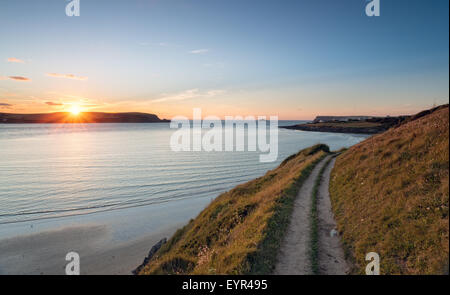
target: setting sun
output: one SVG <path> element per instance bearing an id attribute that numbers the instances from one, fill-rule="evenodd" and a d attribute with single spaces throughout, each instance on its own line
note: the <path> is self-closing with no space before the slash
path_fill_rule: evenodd
<path id="1" fill-rule="evenodd" d="M 79 106 L 75 105 L 73 105 L 70 110 L 70 112 L 74 115 L 78 115 L 80 113 L 80 109 Z"/>

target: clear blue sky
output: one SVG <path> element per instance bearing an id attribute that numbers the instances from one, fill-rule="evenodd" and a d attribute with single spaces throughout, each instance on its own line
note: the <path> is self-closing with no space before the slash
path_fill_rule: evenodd
<path id="1" fill-rule="evenodd" d="M 203 107 L 204 114 L 229 115 L 279 115 L 281 119 L 305 119 L 328 114 L 371 114 L 378 115 L 412 113 L 436 104 L 447 103 L 449 96 L 449 0 L 381 0 L 381 16 L 369 18 L 365 14 L 366 0 L 269 0 L 130 0 L 124 1 L 102 0 L 81 0 L 81 17 L 65 16 L 66 0 L 1 0 L 0 5 L 0 112 L 47 112 L 63 110 L 75 104 L 86 110 L 154 112 L 163 117 L 192 114 L 192 107 Z M 27 80 L 9 77 L 23 77 Z"/>

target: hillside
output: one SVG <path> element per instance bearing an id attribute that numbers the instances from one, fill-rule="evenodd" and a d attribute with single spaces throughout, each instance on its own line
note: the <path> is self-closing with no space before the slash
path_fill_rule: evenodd
<path id="1" fill-rule="evenodd" d="M 144 123 L 167 122 L 167 120 L 161 120 L 155 114 L 137 113 L 113 113 L 91 112 L 84 112 L 77 115 L 67 112 L 59 112 L 55 113 L 35 114 L 22 114 L 0 113 L 0 123 L 9 124 L 36 123 Z"/>
<path id="2" fill-rule="evenodd" d="M 180 230 L 165 244 L 141 267 L 136 271 L 140 274 L 265 274 L 270 273 L 274 270 L 276 256 L 290 219 L 294 200 L 301 185 L 316 163 L 330 151 L 326 145 L 316 145 L 286 159 L 280 166 L 261 177 L 247 183 L 238 186 L 232 190 L 219 196 L 193 220 Z"/>
<path id="3" fill-rule="evenodd" d="M 352 147 L 338 157 L 331 176 L 330 191 L 333 210 L 348 258 L 354 263 L 353 273 L 363 274 L 366 266 L 365 255 L 369 252 L 378 252 L 381 258 L 381 274 L 436 274 L 448 272 L 449 232 L 449 114 L 448 105 L 417 114 L 396 127 L 368 139 Z"/>

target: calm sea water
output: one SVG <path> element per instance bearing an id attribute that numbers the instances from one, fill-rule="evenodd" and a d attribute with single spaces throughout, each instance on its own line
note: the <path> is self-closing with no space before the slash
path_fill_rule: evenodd
<path id="1" fill-rule="evenodd" d="M 153 124 L 54 124 L 0 125 L 0 237 L 20 234 L 33 225 L 40 225 L 43 229 L 55 226 L 94 222 L 114 225 L 119 239 L 131 239 L 161 227 L 184 222 L 198 213 L 215 197 L 239 184 L 260 176 L 270 169 L 274 168 L 286 157 L 316 143 L 326 143 L 334 150 L 353 145 L 368 137 L 364 135 L 318 133 L 279 129 L 279 159 L 273 163 L 259 163 L 259 152 L 172 152 L 169 145 L 170 137 L 174 131 L 167 123 Z M 289 125 L 295 122 L 285 122 L 279 124 Z"/>

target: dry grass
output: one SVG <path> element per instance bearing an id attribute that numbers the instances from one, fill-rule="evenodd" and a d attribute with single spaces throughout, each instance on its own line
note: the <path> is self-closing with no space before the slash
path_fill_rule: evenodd
<path id="1" fill-rule="evenodd" d="M 338 157 L 331 177 L 330 190 L 333 208 L 348 256 L 354 263 L 354 273 L 363 273 L 366 265 L 365 254 L 372 251 L 381 254 L 381 274 L 439 274 L 448 269 L 449 233 L 449 110 L 447 105 L 433 113 L 409 122 L 378 135 L 374 136 L 351 148 Z"/>
<path id="2" fill-rule="evenodd" d="M 328 151 L 328 146 L 318 145 L 300 152 L 288 158 L 277 168 L 269 172 L 264 176 L 238 186 L 232 190 L 221 195 L 200 213 L 198 217 L 176 233 L 156 254 L 153 258 L 143 269 L 140 274 L 231 274 L 270 273 L 273 267 L 281 238 L 288 224 L 294 198 L 302 181 L 314 166 Z"/>

